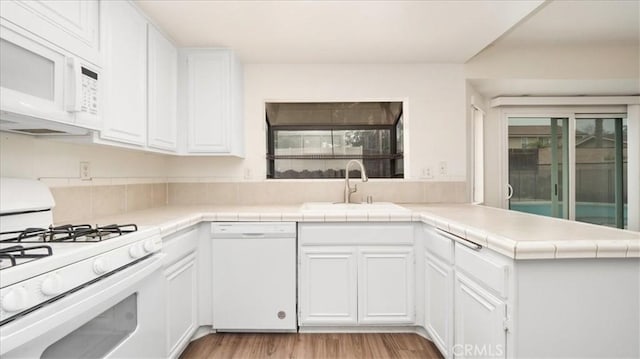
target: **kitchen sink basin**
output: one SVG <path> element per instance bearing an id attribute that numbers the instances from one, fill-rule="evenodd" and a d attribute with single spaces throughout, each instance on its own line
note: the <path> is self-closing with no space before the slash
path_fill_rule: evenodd
<path id="1" fill-rule="evenodd" d="M 409 210 L 393 203 L 387 202 L 361 203 L 345 203 L 337 202 L 339 203 L 325 202 L 310 202 L 302 204 L 301 211 L 306 212 L 409 212 Z"/>

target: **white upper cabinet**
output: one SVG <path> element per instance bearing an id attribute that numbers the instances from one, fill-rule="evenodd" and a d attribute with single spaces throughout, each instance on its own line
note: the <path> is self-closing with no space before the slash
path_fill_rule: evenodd
<path id="1" fill-rule="evenodd" d="M 177 48 L 157 30 L 153 25 L 149 24 L 148 29 L 148 146 L 162 150 L 177 151 Z"/>
<path id="2" fill-rule="evenodd" d="M 68 0 L 64 1 L 48 0 L 32 1 L 15 0 L 11 1 L 0 1 L 0 17 L 19 26 L 33 34 L 73 54 L 100 65 L 99 46 L 99 5 L 97 0 Z"/>
<path id="3" fill-rule="evenodd" d="M 147 34 L 147 21 L 131 3 L 123 1 L 101 1 L 103 54 L 104 64 L 104 96 L 103 129 L 100 136 L 105 139 L 143 146 L 146 144 L 147 130 Z"/>
<path id="4" fill-rule="evenodd" d="M 186 153 L 195 154 L 244 156 L 243 132 L 243 80 L 242 67 L 230 49 L 188 49 L 181 52 L 180 61 L 180 73 L 183 78 L 181 82 L 185 88 L 180 94 L 185 97 L 181 99 L 182 111 L 187 120 L 186 139 Z"/>

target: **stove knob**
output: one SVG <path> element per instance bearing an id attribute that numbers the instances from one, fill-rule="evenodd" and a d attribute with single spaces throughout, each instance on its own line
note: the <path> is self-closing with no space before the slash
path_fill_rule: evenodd
<path id="1" fill-rule="evenodd" d="M 2 301 L 2 309 L 6 312 L 17 312 L 27 308 L 28 306 L 28 291 L 22 286 L 11 289 L 7 294 L 3 296 Z"/>
<path id="2" fill-rule="evenodd" d="M 148 253 L 154 251 L 156 248 L 156 246 L 153 240 L 151 239 L 144 241 L 144 251 Z"/>
<path id="3" fill-rule="evenodd" d="M 62 282 L 62 278 L 59 274 L 55 273 L 50 275 L 43 280 L 41 287 L 41 291 L 44 295 L 49 296 L 54 296 L 62 293 L 63 291 Z"/>
<path id="4" fill-rule="evenodd" d="M 143 251 L 143 249 L 141 245 L 133 245 L 129 250 L 129 254 L 131 258 L 136 259 L 140 257 L 144 254 Z"/>
<path id="5" fill-rule="evenodd" d="M 95 274 L 100 275 L 105 273 L 108 272 L 108 264 L 106 259 L 104 258 L 99 258 L 94 261 L 93 268 L 93 270 Z"/>

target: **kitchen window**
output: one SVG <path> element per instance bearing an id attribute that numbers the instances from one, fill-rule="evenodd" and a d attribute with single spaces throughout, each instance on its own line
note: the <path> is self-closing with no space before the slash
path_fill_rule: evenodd
<path id="1" fill-rule="evenodd" d="M 266 103 L 267 149 L 267 178 L 274 179 L 329 178 L 345 178 L 345 165 L 349 160 L 357 159 L 362 161 L 370 178 L 404 178 L 403 145 L 403 102 L 322 102 L 320 103 Z M 359 170 L 352 169 L 349 176 L 360 176 Z"/>

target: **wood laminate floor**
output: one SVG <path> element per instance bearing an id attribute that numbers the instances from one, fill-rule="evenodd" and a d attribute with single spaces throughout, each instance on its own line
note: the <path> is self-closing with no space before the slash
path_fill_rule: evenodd
<path id="1" fill-rule="evenodd" d="M 317 333 L 257 334 L 218 333 L 208 335 L 190 343 L 180 357 L 182 359 L 199 359 L 203 358 L 216 359 L 241 358 L 329 358 L 333 359 L 342 358 L 419 358 L 423 359 L 432 358 L 443 358 L 433 343 L 415 334 L 393 333 L 315 334 Z"/>

